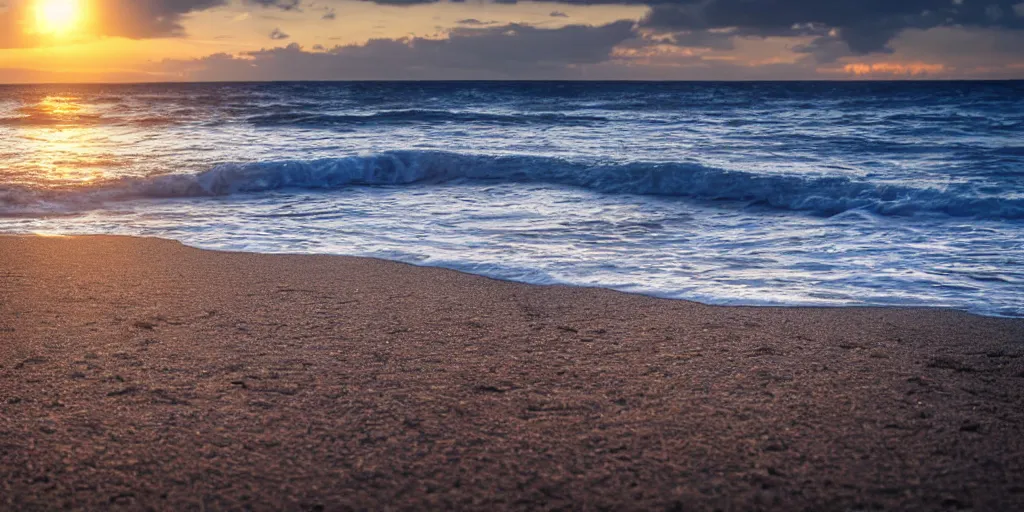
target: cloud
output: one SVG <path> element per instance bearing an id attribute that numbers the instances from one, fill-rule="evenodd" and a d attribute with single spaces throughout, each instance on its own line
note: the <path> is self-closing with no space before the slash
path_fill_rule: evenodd
<path id="1" fill-rule="evenodd" d="M 731 33 L 727 33 L 708 31 L 687 31 L 670 33 L 666 40 L 677 46 L 689 48 L 706 48 L 718 50 L 731 50 L 735 48 L 735 35 Z"/>
<path id="2" fill-rule="evenodd" d="M 559 11 L 554 11 L 549 14 L 550 17 L 568 18 L 570 16 L 569 15 L 563 12 Z"/>
<path id="3" fill-rule="evenodd" d="M 1024 30 L 1024 4 L 1019 0 L 534 0 L 579 6 L 602 5 L 645 5 L 651 8 L 640 24 L 646 29 L 663 32 L 683 32 L 730 31 L 736 36 L 783 37 L 814 36 L 822 39 L 806 49 L 812 55 L 835 59 L 838 52 L 837 43 L 846 47 L 846 52 L 853 55 L 890 52 L 889 42 L 904 30 L 943 27 L 976 27 Z M 407 6 L 434 2 L 438 0 L 365 0 L 381 4 Z M 500 3 L 515 3 L 516 0 L 491 0 Z"/>
<path id="4" fill-rule="evenodd" d="M 483 21 L 473 18 L 469 18 L 456 21 L 456 23 L 460 25 L 473 26 L 485 26 L 498 24 L 500 22 L 494 21 Z"/>
<path id="5" fill-rule="evenodd" d="M 851 53 L 859 55 L 891 51 L 887 44 L 904 30 L 954 26 L 1024 29 L 1024 20 L 1002 14 L 1012 10 L 1015 0 L 992 0 L 957 3 L 949 0 L 769 0 L 677 0 L 654 5 L 642 22 L 645 27 L 664 30 L 733 30 L 744 35 L 777 36 L 816 35 L 820 40 L 815 45 L 816 49 L 824 48 L 834 41 L 845 43 Z"/>
<path id="6" fill-rule="evenodd" d="M 184 30 L 181 24 L 182 18 L 187 14 L 224 5 L 227 0 L 94 0 L 95 26 L 91 28 L 97 34 L 111 36 L 120 36 L 137 39 L 157 37 L 178 36 L 183 35 Z"/>
<path id="7" fill-rule="evenodd" d="M 550 28 L 519 24 L 487 25 L 478 20 L 468 18 L 462 26 L 448 30 L 446 38 L 411 37 L 370 40 L 364 43 L 306 49 L 297 44 L 232 55 L 218 54 L 198 59 L 164 61 L 149 70 L 170 79 L 208 81 L 323 80 L 589 79 L 684 80 L 735 80 L 887 78 L 974 78 L 1019 76 L 1024 69 L 1020 56 L 1024 31 L 942 27 L 906 30 L 892 40 L 893 53 L 856 58 L 841 41 L 829 39 L 829 45 L 819 45 L 821 37 L 803 36 L 805 44 L 793 46 L 791 38 L 753 35 L 737 36 L 738 30 L 692 30 L 657 34 L 649 32 L 630 19 L 598 26 L 578 25 Z M 823 65 L 810 54 L 812 50 L 819 53 L 835 51 L 835 59 Z M 817 27 L 795 27 L 808 35 L 816 32 Z"/>
<path id="8" fill-rule="evenodd" d="M 300 11 L 301 0 L 244 0 L 244 4 L 254 5 L 264 7 L 271 7 L 286 11 Z"/>
<path id="9" fill-rule="evenodd" d="M 362 0 L 368 2 L 383 5 L 400 6 L 410 6 L 427 4 L 440 3 L 442 0 Z M 494 3 L 515 3 L 515 1 L 504 0 Z M 452 3 L 463 3 L 464 0 L 451 0 Z"/>
<path id="10" fill-rule="evenodd" d="M 183 16 L 189 13 L 222 5 L 228 0 L 92 0 L 92 16 L 89 22 L 88 30 L 98 35 L 119 36 L 134 38 L 161 37 L 179 35 L 184 31 L 180 23 Z M 31 10 L 32 0 L 16 0 L 8 5 L 6 10 L 0 13 L 0 48 L 29 47 L 39 45 L 41 39 L 27 32 L 28 20 L 32 19 Z"/>
<path id="11" fill-rule="evenodd" d="M 844 65 L 842 69 L 846 73 L 857 76 L 903 76 L 914 77 L 939 74 L 947 71 L 947 67 L 943 64 L 914 62 L 915 63 L 899 63 L 881 62 L 879 63 L 853 63 Z"/>
<path id="12" fill-rule="evenodd" d="M 189 14 L 227 5 L 232 0 L 91 0 L 92 10 L 86 31 L 97 36 L 115 36 L 137 39 L 184 36 L 182 21 Z M 31 17 L 32 0 L 13 0 L 0 15 L 0 48 L 32 47 L 42 43 L 39 37 L 27 33 L 25 24 Z M 256 7 L 292 11 L 299 10 L 301 0 L 244 0 L 244 4 Z"/>
<path id="13" fill-rule="evenodd" d="M 445 32 L 447 37 L 410 37 L 376 40 L 331 48 L 292 45 L 231 55 L 219 54 L 193 60 L 168 60 L 148 71 L 166 79 L 229 80 L 332 79 L 733 79 L 845 78 L 850 77 L 1024 77 L 1024 1 L 1015 0 L 537 0 L 553 7 L 609 4 L 649 6 L 641 20 L 624 20 L 600 26 L 574 25 L 558 28 L 502 23 L 467 16 L 478 5 L 465 4 L 466 17 Z M 336 19 L 334 3 L 297 0 L 88 0 L 101 6 L 89 32 L 98 36 L 118 36 L 138 39 L 183 36 L 183 23 L 190 14 L 228 5 L 245 5 L 249 11 L 307 12 L 310 19 Z M 45 43 L 23 29 L 30 0 L 6 0 L 9 6 L 0 8 L 0 48 L 31 47 Z M 437 0 L 367 0 L 380 4 L 405 7 Z M 279 27 L 268 36 L 278 42 L 289 38 Z M 550 11 L 550 17 L 567 18 L 562 11 Z M 512 0 L 483 0 L 495 3 L 516 3 Z M 344 40 L 340 33 L 326 40 Z M 281 22 L 292 32 L 295 26 Z"/>
<path id="14" fill-rule="evenodd" d="M 880 58 L 889 61 L 894 55 L 907 61 L 924 62 L 940 62 L 949 67 L 960 70 L 977 69 L 987 69 L 995 71 L 992 76 L 1006 77 L 1007 69 L 1014 64 L 1019 65 L 1024 64 L 1024 31 L 989 29 L 940 27 L 927 30 L 907 30 L 891 42 L 894 53 Z M 1017 77 L 1022 76 L 1018 68 Z"/>
<path id="15" fill-rule="evenodd" d="M 637 35 L 633 21 L 624 20 L 598 26 L 574 25 L 551 29 L 516 24 L 479 28 L 457 28 L 450 31 L 446 39 L 414 37 L 395 39 L 373 39 L 364 44 L 339 46 L 321 51 L 307 51 L 297 44 L 234 55 L 219 54 L 193 60 L 162 61 L 157 70 L 188 80 L 277 80 L 283 77 L 305 80 L 495 79 L 509 78 L 532 79 L 582 78 L 581 67 L 611 60 L 615 47 Z"/>

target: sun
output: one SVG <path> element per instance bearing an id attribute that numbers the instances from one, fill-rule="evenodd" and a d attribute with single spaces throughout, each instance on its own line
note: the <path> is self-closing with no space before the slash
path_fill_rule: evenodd
<path id="1" fill-rule="evenodd" d="M 81 0 L 37 0 L 35 6 L 36 28 L 39 33 L 59 36 L 71 33 L 81 24 L 84 14 Z"/>

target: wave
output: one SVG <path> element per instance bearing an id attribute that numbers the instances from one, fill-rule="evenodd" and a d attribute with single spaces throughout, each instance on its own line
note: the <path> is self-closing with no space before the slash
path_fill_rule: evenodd
<path id="1" fill-rule="evenodd" d="M 7 215 L 55 212 L 100 206 L 103 202 L 145 198 L 183 198 L 220 196 L 290 189 L 329 190 L 353 186 L 390 186 L 465 181 L 471 182 L 538 183 L 579 187 L 605 193 L 679 197 L 711 201 L 737 201 L 759 206 L 830 216 L 850 211 L 863 211 L 886 216 L 907 216 L 929 214 L 990 219 L 1024 219 L 1024 198 L 981 196 L 963 190 L 913 187 L 908 185 L 880 184 L 848 178 L 755 173 L 722 169 L 684 162 L 600 164 L 545 157 L 516 155 L 498 156 L 429 151 L 397 151 L 385 153 L 303 161 L 279 161 L 222 164 L 197 174 L 174 174 L 137 178 L 125 178 L 98 183 L 84 189 L 60 189 L 0 188 L 0 213 Z"/>
<path id="2" fill-rule="evenodd" d="M 180 119 L 159 116 L 127 117 L 104 116 L 99 114 L 69 113 L 65 114 L 45 113 L 35 113 L 27 115 L 0 117 L 0 126 L 27 127 L 67 127 L 74 128 L 104 125 L 115 126 L 161 126 L 179 123 Z"/>
<path id="3" fill-rule="evenodd" d="M 318 114 L 298 112 L 290 112 L 267 114 L 248 117 L 247 122 L 256 126 L 271 127 L 281 126 L 324 127 L 369 124 L 393 124 L 455 122 L 475 122 L 501 124 L 555 124 L 574 125 L 609 121 L 604 117 L 596 116 L 570 115 L 557 113 L 505 114 L 440 110 L 407 109 L 386 111 L 364 114 Z"/>

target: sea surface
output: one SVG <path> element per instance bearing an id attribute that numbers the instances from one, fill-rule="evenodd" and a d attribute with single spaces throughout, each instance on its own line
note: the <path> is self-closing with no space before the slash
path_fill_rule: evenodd
<path id="1" fill-rule="evenodd" d="M 0 232 L 60 234 L 105 233 L 167 237 L 202 248 L 273 253 L 325 253 L 369 256 L 456 269 L 515 281 L 596 286 L 716 304 L 843 305 L 905 305 L 954 308 L 987 315 L 1024 316 L 1024 82 L 770 83 L 501 83 L 325 83 L 0 86 Z"/>

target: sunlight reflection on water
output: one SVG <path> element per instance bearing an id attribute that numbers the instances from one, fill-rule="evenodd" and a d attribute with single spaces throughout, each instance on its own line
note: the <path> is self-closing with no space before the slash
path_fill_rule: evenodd
<path id="1" fill-rule="evenodd" d="M 590 285 L 729 304 L 909 305 L 944 306 L 991 314 L 1024 315 L 1024 149 L 1024 90 L 1011 84 L 186 84 L 182 85 L 0 87 L 0 232 L 111 233 L 162 236 L 209 248 L 271 252 L 358 254 L 453 268 L 520 281 Z"/>

